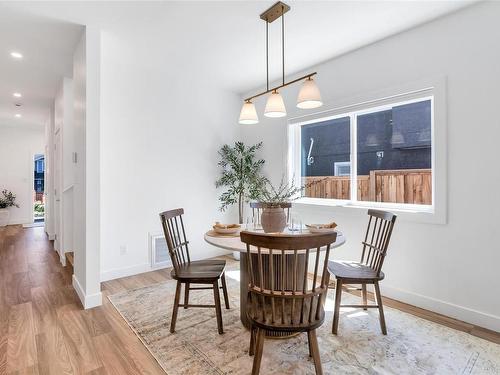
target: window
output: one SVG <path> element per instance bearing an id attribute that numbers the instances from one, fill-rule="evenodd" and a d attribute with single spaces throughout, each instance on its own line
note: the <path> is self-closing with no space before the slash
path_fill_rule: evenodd
<path id="1" fill-rule="evenodd" d="M 409 98 L 402 95 L 389 100 L 372 101 L 365 105 L 354 105 L 338 111 L 332 116 L 316 117 L 311 120 L 291 124 L 289 151 L 292 176 L 300 176 L 301 181 L 295 181 L 305 186 L 302 197 L 314 199 L 315 203 L 319 200 L 339 200 L 351 205 L 410 208 L 419 211 L 431 211 L 434 203 L 433 178 L 433 132 L 434 96 L 429 91 Z"/>
<path id="2" fill-rule="evenodd" d="M 329 184 L 331 177 L 335 175 L 336 165 L 350 162 L 350 127 L 351 119 L 347 116 L 327 120 L 301 126 L 301 168 L 302 184 L 308 186 L 305 191 L 307 196 L 335 199 L 350 199 L 349 178 L 350 173 L 338 179 L 336 184 Z"/>
<path id="3" fill-rule="evenodd" d="M 40 159 L 35 161 L 35 169 L 36 173 L 43 173 L 44 171 L 44 159 Z"/>
<path id="4" fill-rule="evenodd" d="M 334 167 L 334 176 L 350 176 L 350 161 L 348 162 L 335 162 Z"/>

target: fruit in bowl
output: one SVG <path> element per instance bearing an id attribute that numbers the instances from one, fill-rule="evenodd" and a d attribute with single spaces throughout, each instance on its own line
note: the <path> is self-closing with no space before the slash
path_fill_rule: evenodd
<path id="1" fill-rule="evenodd" d="M 233 234 L 237 233 L 240 229 L 242 225 L 236 224 L 222 224 L 218 222 L 217 222 L 213 225 L 213 229 L 216 233 L 223 234 Z"/>
<path id="2" fill-rule="evenodd" d="M 338 225 L 334 222 L 330 222 L 332 223 L 324 224 L 306 224 L 306 226 L 311 233 L 322 233 L 333 232 L 337 226 Z"/>

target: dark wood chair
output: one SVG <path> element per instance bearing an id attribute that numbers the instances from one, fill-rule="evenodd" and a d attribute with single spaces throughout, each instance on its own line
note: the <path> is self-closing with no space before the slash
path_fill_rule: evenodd
<path id="1" fill-rule="evenodd" d="M 170 332 L 175 332 L 175 328 L 179 305 L 186 309 L 190 307 L 197 308 L 215 308 L 216 312 L 218 330 L 219 334 L 223 334 L 223 328 L 219 288 L 219 280 L 221 280 L 226 309 L 230 309 L 225 277 L 225 268 L 226 264 L 225 260 L 209 260 L 191 261 L 188 246 L 189 242 L 186 237 L 182 215 L 184 214 L 184 210 L 181 208 L 160 213 L 161 221 L 166 240 L 170 258 L 172 262 L 173 267 L 171 275 L 177 282 Z M 203 305 L 189 304 L 189 294 L 190 290 L 202 290 L 205 289 L 213 289 L 214 297 L 214 305 Z M 179 303 L 182 283 L 185 285 L 184 304 Z M 192 287 L 191 284 L 211 285 L 207 287 Z"/>
<path id="2" fill-rule="evenodd" d="M 332 330 L 332 334 L 337 334 L 339 319 L 340 307 L 362 308 L 365 310 L 368 308 L 378 308 L 379 312 L 381 329 L 383 334 L 387 334 L 385 319 L 379 285 L 379 281 L 383 280 L 385 276 L 381 270 L 387 251 L 392 232 L 397 217 L 394 213 L 376 210 L 368 210 L 369 220 L 364 241 L 362 241 L 363 248 L 360 262 L 344 261 L 330 261 L 328 264 L 328 270 L 336 279 L 336 289 L 334 315 Z M 361 284 L 362 305 L 341 305 L 342 287 L 347 284 L 352 285 Z M 372 305 L 368 305 L 367 300 L 367 284 L 374 285 L 376 300 L 376 304 Z"/>
<path id="3" fill-rule="evenodd" d="M 261 225 L 261 217 L 262 209 L 264 208 L 264 204 L 261 202 L 250 202 L 250 206 L 252 210 L 252 215 L 254 223 L 259 226 Z M 292 202 L 285 202 L 281 204 L 281 208 L 285 209 L 286 215 L 286 220 L 287 224 L 289 223 L 290 215 L 290 210 L 292 206 Z"/>
<path id="4" fill-rule="evenodd" d="M 308 234 L 298 235 L 286 235 L 264 234 L 244 231 L 240 234 L 242 242 L 246 243 L 248 264 L 247 271 L 248 275 L 247 316 L 252 325 L 249 355 L 255 355 L 253 363 L 252 375 L 259 375 L 264 341 L 266 333 L 284 332 L 290 334 L 297 332 L 307 332 L 308 336 L 310 356 L 313 358 L 316 374 L 322 374 L 322 370 L 316 334 L 316 329 L 322 325 L 325 317 L 324 304 L 328 288 L 329 275 L 327 269 L 327 265 L 331 244 L 335 242 L 337 233 Z M 314 269 L 313 279 L 308 279 L 308 267 L 309 263 Z M 320 262 L 323 263 L 320 282 L 318 282 L 318 271 Z M 326 247 L 324 260 L 320 261 L 322 247 Z"/>

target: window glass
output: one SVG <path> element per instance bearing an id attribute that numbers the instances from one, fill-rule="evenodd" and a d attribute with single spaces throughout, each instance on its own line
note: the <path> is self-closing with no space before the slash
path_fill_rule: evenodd
<path id="1" fill-rule="evenodd" d="M 346 200 L 350 199 L 351 169 L 350 162 L 351 145 L 350 128 L 350 117 L 348 116 L 301 126 L 301 169 L 302 183 L 306 186 L 303 195 L 307 197 L 335 199 L 342 199 Z"/>
<path id="2" fill-rule="evenodd" d="M 357 125 L 357 200 L 362 201 L 432 205 L 431 136 L 431 100 L 395 106 L 390 109 L 358 115 L 356 119 Z"/>

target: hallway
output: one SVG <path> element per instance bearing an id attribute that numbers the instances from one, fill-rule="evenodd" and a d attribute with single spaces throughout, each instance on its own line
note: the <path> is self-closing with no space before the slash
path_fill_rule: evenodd
<path id="1" fill-rule="evenodd" d="M 71 269 L 62 267 L 50 241 L 46 237 L 43 227 L 23 229 L 21 225 L 0 228 L 0 374 L 159 374 L 164 373 L 149 353 L 105 297 L 103 306 L 88 310 L 83 310 L 77 295 L 71 284 Z M 132 285 L 127 286 L 127 279 L 105 283 L 103 287 L 103 295 L 108 296 L 108 290 L 113 292 L 169 279 L 165 271 L 157 271 L 143 276 L 143 279 L 135 277 Z"/>

